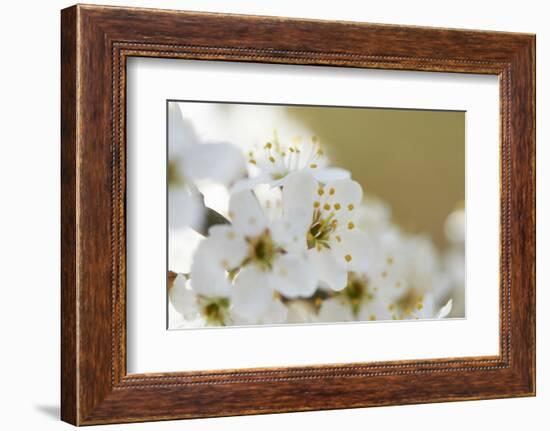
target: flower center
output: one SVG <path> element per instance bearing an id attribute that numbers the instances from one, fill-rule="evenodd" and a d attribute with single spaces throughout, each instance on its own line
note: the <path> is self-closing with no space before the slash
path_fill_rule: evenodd
<path id="1" fill-rule="evenodd" d="M 329 239 L 330 241 L 330 236 L 335 230 L 337 226 L 337 221 L 334 217 L 334 213 L 332 211 L 327 218 L 322 218 L 320 210 L 316 209 L 314 212 L 312 222 L 309 230 L 307 234 L 307 245 L 309 249 L 316 247 L 319 251 L 323 248 L 330 248 Z"/>
<path id="2" fill-rule="evenodd" d="M 345 296 L 347 297 L 351 304 L 353 313 L 358 314 L 362 302 L 369 301 L 373 299 L 373 295 L 370 291 L 367 278 L 365 276 L 361 276 L 355 273 L 351 272 L 348 275 L 348 283 L 344 291 Z"/>
<path id="3" fill-rule="evenodd" d="M 225 319 L 226 313 L 229 307 L 229 302 L 227 298 L 219 298 L 203 304 L 202 309 L 202 314 L 206 320 L 209 325 L 225 325 Z"/>
<path id="4" fill-rule="evenodd" d="M 264 144 L 262 148 L 257 148 L 248 152 L 248 162 L 254 165 L 261 164 L 270 174 L 273 180 L 279 180 L 283 178 L 291 172 L 305 168 L 316 169 L 322 165 L 324 160 L 323 156 L 324 154 L 317 137 L 312 136 L 309 143 L 304 143 L 301 137 L 298 136 L 294 138 L 292 144 L 282 144 L 279 140 L 278 133 L 274 131 L 273 140 Z"/>
<path id="5" fill-rule="evenodd" d="M 264 269 L 271 269 L 274 258 L 278 251 L 273 241 L 270 233 L 267 228 L 263 233 L 256 237 L 252 238 L 248 238 L 249 248 L 248 256 L 245 262 L 253 263 Z"/>
<path id="6" fill-rule="evenodd" d="M 396 304 L 403 313 L 403 317 L 407 317 L 411 315 L 414 311 L 421 310 L 424 306 L 424 298 L 422 293 L 415 289 L 411 288 L 400 298 L 397 300 Z"/>

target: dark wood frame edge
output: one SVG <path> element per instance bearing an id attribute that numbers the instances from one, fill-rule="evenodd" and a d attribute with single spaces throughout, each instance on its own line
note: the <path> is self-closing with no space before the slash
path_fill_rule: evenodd
<path id="1" fill-rule="evenodd" d="M 535 158 L 534 129 L 535 37 L 531 35 L 241 16 L 79 5 L 62 10 L 61 176 L 62 200 L 62 385 L 61 418 L 75 425 L 372 406 L 535 395 Z M 496 74 L 501 77 L 501 228 L 501 353 L 498 357 L 466 358 L 267 369 L 125 375 L 125 265 L 124 224 L 125 174 L 125 61 L 128 56 L 142 56 L 279 63 Z M 205 24 L 217 29 L 206 34 L 200 30 Z M 286 36 L 277 38 L 270 33 L 283 29 Z"/>

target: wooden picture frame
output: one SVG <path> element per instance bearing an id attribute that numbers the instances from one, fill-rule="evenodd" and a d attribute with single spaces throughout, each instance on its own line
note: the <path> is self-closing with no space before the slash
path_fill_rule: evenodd
<path id="1" fill-rule="evenodd" d="M 535 395 L 535 35 L 371 24 L 78 5 L 63 10 L 61 23 L 62 231 L 61 420 L 80 425 L 360 407 L 527 396 Z M 325 65 L 360 68 L 471 73 L 499 75 L 500 81 L 501 216 L 500 223 L 500 354 L 496 356 L 276 368 L 128 375 L 126 371 L 125 270 L 125 64 L 130 56 L 312 65 Z"/>

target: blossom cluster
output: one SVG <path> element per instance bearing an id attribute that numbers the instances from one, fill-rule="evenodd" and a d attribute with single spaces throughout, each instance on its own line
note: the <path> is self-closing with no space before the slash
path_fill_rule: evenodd
<path id="1" fill-rule="evenodd" d="M 270 140 L 245 151 L 228 142 L 201 142 L 189 122 L 184 119 L 177 104 L 169 104 L 169 111 L 169 277 L 169 297 L 171 310 L 177 315 L 175 327 L 186 327 L 445 318 L 453 308 L 452 291 L 464 283 L 464 214 L 461 209 L 450 216 L 445 227 L 451 246 L 442 257 L 428 237 L 406 234 L 391 221 L 389 209 L 381 202 L 364 195 L 361 185 L 352 179 L 348 171 L 331 165 L 317 137 L 284 141 L 275 132 Z M 223 196 L 210 206 L 210 195 Z"/>

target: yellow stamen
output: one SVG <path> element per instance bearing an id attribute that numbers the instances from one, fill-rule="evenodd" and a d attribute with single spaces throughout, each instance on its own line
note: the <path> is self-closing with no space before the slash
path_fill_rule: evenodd
<path id="1" fill-rule="evenodd" d="M 346 256 L 345 254 L 345 259 L 348 263 L 349 262 L 352 260 L 352 256 L 348 254 Z"/>
<path id="2" fill-rule="evenodd" d="M 350 221 L 347 226 L 349 230 L 355 229 L 354 228 L 355 226 L 353 222 Z"/>
<path id="3" fill-rule="evenodd" d="M 340 210 L 341 208 L 341 204 L 339 203 L 335 203 L 334 205 L 334 209 L 336 210 Z"/>
<path id="4" fill-rule="evenodd" d="M 349 204 L 348 206 L 348 210 L 351 211 L 354 209 L 354 205 L 353 204 Z"/>

